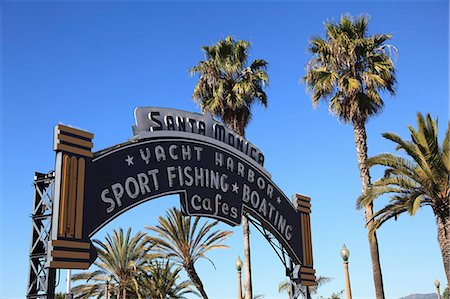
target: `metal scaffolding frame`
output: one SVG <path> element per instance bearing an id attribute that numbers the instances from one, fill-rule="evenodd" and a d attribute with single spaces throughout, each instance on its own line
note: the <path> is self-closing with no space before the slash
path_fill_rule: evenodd
<path id="1" fill-rule="evenodd" d="M 55 175 L 54 171 L 47 174 L 39 173 L 35 172 L 33 187 L 34 185 L 34 199 L 31 217 L 32 221 L 32 230 L 31 245 L 29 259 L 29 276 L 27 294 L 27 299 L 54 299 L 55 293 L 56 269 L 46 268 L 45 266 L 47 259 L 48 245 L 50 236 L 52 217 L 53 194 Z"/>

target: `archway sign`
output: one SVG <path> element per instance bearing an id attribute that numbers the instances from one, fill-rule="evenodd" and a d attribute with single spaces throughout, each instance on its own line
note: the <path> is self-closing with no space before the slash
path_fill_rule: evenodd
<path id="1" fill-rule="evenodd" d="M 294 204 L 289 200 L 272 180 L 264 165 L 265 157 L 261 150 L 221 123 L 214 120 L 210 114 L 199 114 L 173 109 L 150 107 L 135 108 L 136 125 L 132 127 L 134 135 L 129 141 L 93 153 L 92 133 L 57 124 L 54 133 L 54 148 L 56 152 L 55 183 L 52 226 L 47 261 L 49 268 L 87 269 L 96 257 L 96 251 L 90 240 L 93 235 L 110 221 L 126 211 L 148 200 L 171 194 L 180 194 L 181 209 L 185 215 L 204 216 L 219 220 L 233 226 L 240 225 L 244 211 L 254 218 L 278 240 L 296 267 L 295 275 L 303 285 L 315 285 L 315 278 L 313 266 L 310 225 L 310 198 L 297 195 Z"/>

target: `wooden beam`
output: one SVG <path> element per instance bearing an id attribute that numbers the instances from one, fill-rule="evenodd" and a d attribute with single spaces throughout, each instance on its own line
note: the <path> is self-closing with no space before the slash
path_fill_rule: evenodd
<path id="1" fill-rule="evenodd" d="M 89 252 L 85 252 L 69 251 L 58 250 L 54 250 L 51 252 L 51 256 L 58 258 L 62 258 L 79 259 L 84 259 L 89 260 L 90 256 Z"/>
<path id="2" fill-rule="evenodd" d="M 57 129 L 61 132 L 67 132 L 71 134 L 77 135 L 85 138 L 92 139 L 93 139 L 94 135 L 91 133 L 78 129 L 70 127 L 63 125 L 59 124 L 61 125 L 57 125 Z"/>
<path id="3" fill-rule="evenodd" d="M 62 240 L 52 240 L 51 243 L 53 247 L 61 247 L 70 248 L 89 249 L 90 247 L 90 243 L 85 242 L 81 242 Z"/>

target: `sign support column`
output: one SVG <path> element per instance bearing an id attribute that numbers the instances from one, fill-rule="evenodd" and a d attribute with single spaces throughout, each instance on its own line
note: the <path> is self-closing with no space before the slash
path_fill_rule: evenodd
<path id="1" fill-rule="evenodd" d="M 310 215 L 311 211 L 311 198 L 298 194 L 296 194 L 296 199 L 297 209 L 300 213 L 302 240 L 303 264 L 301 265 L 300 272 L 300 281 L 302 285 L 308 286 L 315 286 L 316 284 L 315 270 L 313 268 L 312 240 L 311 231 Z"/>
<path id="2" fill-rule="evenodd" d="M 53 212 L 54 216 L 52 225 L 51 240 L 49 244 L 48 266 L 52 268 L 77 269 L 87 269 L 92 262 L 96 258 L 95 249 L 87 237 L 83 233 L 83 222 L 85 187 L 85 181 L 86 169 L 89 165 L 93 156 L 91 149 L 93 148 L 93 134 L 85 131 L 62 125 L 56 125 L 54 133 L 54 150 L 57 152 L 55 170 L 56 174 L 55 189 Z"/>

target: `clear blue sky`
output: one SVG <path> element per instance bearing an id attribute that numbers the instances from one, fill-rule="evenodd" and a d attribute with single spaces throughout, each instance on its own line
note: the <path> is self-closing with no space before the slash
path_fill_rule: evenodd
<path id="1" fill-rule="evenodd" d="M 125 2 L 87 1 L 77 2 L 1 1 L 2 96 L 1 103 L 1 209 L 0 299 L 25 298 L 31 223 L 30 216 L 33 197 L 32 179 L 35 171 L 46 172 L 53 169 L 55 156 L 52 150 L 53 126 L 60 122 L 76 126 L 95 133 L 94 143 L 97 150 L 125 141 L 132 136 L 133 111 L 136 106 L 161 106 L 199 112 L 199 108 L 190 99 L 197 78 L 188 76 L 187 70 L 204 58 L 199 47 L 212 44 L 229 35 L 252 42 L 251 58 L 261 58 L 269 61 L 270 86 L 267 90 L 270 108 L 255 107 L 253 120 L 247 130 L 247 137 L 266 154 L 266 166 L 274 180 L 288 196 L 298 192 L 312 197 L 312 223 L 315 266 L 318 274 L 333 277 L 333 281 L 320 289 L 319 294 L 325 296 L 344 289 L 343 269 L 339 251 L 344 242 L 350 250 L 350 272 L 354 298 L 374 298 L 370 258 L 362 213 L 355 210 L 355 200 L 361 190 L 351 127 L 340 123 L 328 113 L 326 104 L 314 110 L 299 78 L 304 75 L 304 67 L 309 58 L 306 51 L 309 36 L 324 33 L 323 21 L 337 19 L 344 13 L 371 15 L 370 33 L 393 33 L 392 43 L 400 50 L 396 64 L 399 84 L 396 97 L 385 96 L 385 111 L 367 123 L 369 155 L 393 150 L 393 145 L 382 139 L 381 132 L 391 131 L 408 138 L 406 125 L 415 123 L 416 111 L 440 117 L 440 136 L 444 133 L 448 116 L 449 85 L 448 66 L 448 41 L 449 1 L 413 2 L 245 2 Z M 434 293 L 434 279 L 445 280 L 434 217 L 426 207 L 413 218 L 406 215 L 383 226 L 378 233 L 386 297 L 395 298 L 413 293 Z M 216 264 L 216 270 L 206 261 L 198 261 L 198 271 L 211 298 L 234 298 L 237 292 L 234 262 L 237 256 L 242 254 L 242 230 L 239 226 L 228 243 L 231 248 L 209 254 Z M 270 247 L 254 229 L 252 239 L 254 294 L 265 294 L 267 298 L 287 298 L 277 292 L 278 283 L 285 279 L 283 267 Z M 124 214 L 95 236 L 101 238 L 113 228 L 132 226 L 135 232 L 153 224 L 166 208 L 179 204 L 177 198 L 169 197 L 148 202 Z M 375 170 L 372 177 L 377 178 L 382 172 Z M 59 289 L 65 284 L 63 271 Z"/>

